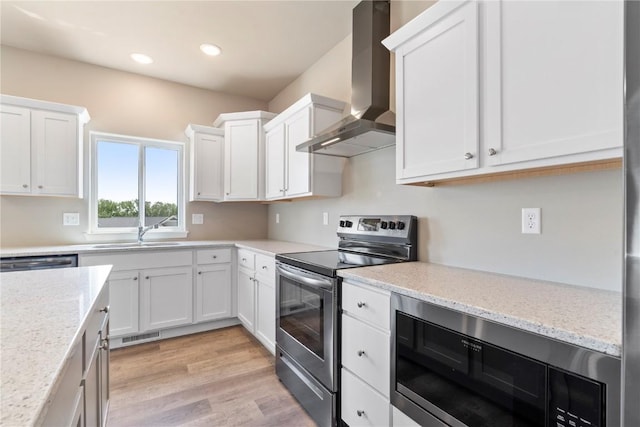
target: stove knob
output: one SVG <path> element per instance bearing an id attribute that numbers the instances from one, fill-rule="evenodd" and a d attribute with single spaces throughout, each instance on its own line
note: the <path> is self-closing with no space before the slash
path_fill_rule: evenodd
<path id="1" fill-rule="evenodd" d="M 388 223 L 385 221 L 381 221 L 380 226 L 381 229 L 387 229 L 388 227 Z"/>
<path id="2" fill-rule="evenodd" d="M 345 221 L 345 225 L 347 228 L 351 228 L 353 224 L 351 221 L 347 220 Z"/>
<path id="3" fill-rule="evenodd" d="M 393 230 L 396 229 L 396 223 L 392 221 L 390 221 L 389 224 L 389 229 Z"/>
<path id="4" fill-rule="evenodd" d="M 397 229 L 399 230 L 403 230 L 405 227 L 405 223 L 401 221 L 398 221 L 397 224 Z"/>
<path id="5" fill-rule="evenodd" d="M 340 220 L 339 222 L 339 226 L 341 227 L 345 227 L 345 222 L 344 220 Z"/>

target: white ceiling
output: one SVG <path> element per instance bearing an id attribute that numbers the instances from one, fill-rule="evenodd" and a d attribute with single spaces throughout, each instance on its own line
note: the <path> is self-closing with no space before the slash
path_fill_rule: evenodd
<path id="1" fill-rule="evenodd" d="M 166 1 L 2 1 L 0 5 L 0 42 L 5 45 L 155 77 L 203 88 L 269 101 L 311 65 L 351 32 L 351 13 L 358 0 L 320 1 L 291 0 L 285 1 L 186 1 L 182 0 Z M 215 43 L 224 50 L 218 57 L 207 57 L 198 48 L 203 43 Z M 153 64 L 141 65 L 132 61 L 128 55 L 135 52 L 145 53 L 155 59 Z"/>

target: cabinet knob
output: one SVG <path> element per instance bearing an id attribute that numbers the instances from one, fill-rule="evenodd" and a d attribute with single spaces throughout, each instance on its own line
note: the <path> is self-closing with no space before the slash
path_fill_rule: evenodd
<path id="1" fill-rule="evenodd" d="M 363 417 L 365 415 L 365 411 L 363 410 L 357 410 L 356 412 L 358 417 Z"/>
<path id="2" fill-rule="evenodd" d="M 147 279 L 151 278 L 149 276 L 145 276 L 145 279 L 149 280 Z"/>
<path id="3" fill-rule="evenodd" d="M 198 192 L 197 195 L 201 195 L 201 192 Z"/>
<path id="4" fill-rule="evenodd" d="M 494 156 L 498 153 L 497 152 L 494 148 L 489 148 L 488 152 L 489 154 L 489 156 Z"/>
<path id="5" fill-rule="evenodd" d="M 134 282 L 135 281 L 139 280 L 138 279 L 137 275 L 136 277 L 133 277 Z"/>
<path id="6" fill-rule="evenodd" d="M 358 350 L 357 353 L 358 357 L 361 357 L 365 355 L 365 351 L 363 350 Z"/>
<path id="7" fill-rule="evenodd" d="M 212 257 L 213 259 L 217 259 L 217 255 L 213 255 Z"/>
<path id="8" fill-rule="evenodd" d="M 357 303 L 358 308 L 362 308 L 366 306 L 366 303 L 361 301 Z"/>
<path id="9" fill-rule="evenodd" d="M 99 311 L 103 313 L 108 313 L 109 311 L 109 306 L 104 306 L 106 307 L 101 308 Z"/>
<path id="10" fill-rule="evenodd" d="M 40 189 L 43 189 L 43 186 L 42 185 L 38 185 L 39 190 Z"/>
<path id="11" fill-rule="evenodd" d="M 23 184 L 22 187 L 24 188 L 28 188 L 28 184 Z"/>
<path id="12" fill-rule="evenodd" d="M 101 350 L 108 350 L 109 348 L 109 338 L 102 340 L 101 344 L 99 348 Z"/>
<path id="13" fill-rule="evenodd" d="M 199 270 L 198 275 L 201 275 L 202 273 L 202 271 L 200 271 Z"/>
<path id="14" fill-rule="evenodd" d="M 264 270 L 268 269 L 266 268 L 268 267 L 263 265 L 262 268 Z"/>
<path id="15" fill-rule="evenodd" d="M 228 192 L 224 194 L 228 195 L 227 196 L 231 194 Z"/>
<path id="16" fill-rule="evenodd" d="M 472 153 L 468 152 L 466 154 L 465 152 L 464 158 L 467 160 L 472 159 L 474 157 Z"/>
<path id="17" fill-rule="evenodd" d="M 246 258 L 242 258 L 242 261 L 245 262 L 248 260 Z"/>

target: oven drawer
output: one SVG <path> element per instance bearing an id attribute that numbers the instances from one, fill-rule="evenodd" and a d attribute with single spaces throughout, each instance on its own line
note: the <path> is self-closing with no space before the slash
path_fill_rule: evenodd
<path id="1" fill-rule="evenodd" d="M 351 427 L 362 426 L 374 426 L 378 427 L 390 425 L 390 406 L 389 401 L 355 376 L 345 369 L 342 370 L 341 419 Z"/>
<path id="2" fill-rule="evenodd" d="M 374 328 L 347 315 L 342 315 L 342 365 L 348 369 L 385 396 L 389 397 L 390 371 L 390 335 Z"/>
<path id="3" fill-rule="evenodd" d="M 197 264 L 201 265 L 206 264 L 228 263 L 231 262 L 231 249 L 227 248 L 222 249 L 209 249 L 197 250 L 196 255 Z"/>
<path id="4" fill-rule="evenodd" d="M 357 285 L 346 281 L 342 285 L 342 309 L 351 315 L 381 328 L 386 331 L 390 331 L 390 293 L 361 285 Z"/>
<path id="5" fill-rule="evenodd" d="M 237 253 L 238 257 L 237 263 L 239 267 L 243 267 L 250 270 L 255 270 L 255 255 L 253 252 L 243 249 L 238 249 Z"/>

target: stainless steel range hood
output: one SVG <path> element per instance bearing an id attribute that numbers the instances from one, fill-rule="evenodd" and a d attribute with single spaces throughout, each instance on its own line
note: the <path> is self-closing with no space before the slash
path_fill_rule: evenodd
<path id="1" fill-rule="evenodd" d="M 352 92 L 351 115 L 342 120 L 311 139 L 297 146 L 296 151 L 343 157 L 350 157 L 389 146 L 395 145 L 395 117 L 389 107 L 390 53 L 380 42 L 390 34 L 390 6 L 388 0 L 378 0 L 370 1 L 364 0 L 353 9 L 352 38 Z"/>

